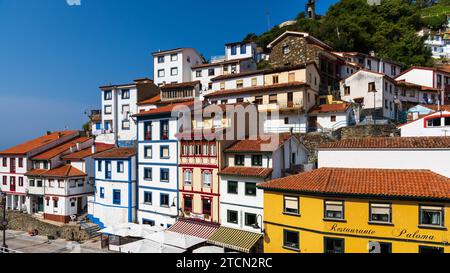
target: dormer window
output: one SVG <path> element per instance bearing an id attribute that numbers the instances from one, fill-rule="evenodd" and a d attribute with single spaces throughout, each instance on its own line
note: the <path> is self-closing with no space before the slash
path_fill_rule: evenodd
<path id="1" fill-rule="evenodd" d="M 245 44 L 242 44 L 241 47 L 240 51 L 241 50 L 240 54 L 241 53 L 242 54 L 246 54 L 247 49 L 246 51 L 247 48 Z"/>
<path id="2" fill-rule="evenodd" d="M 283 45 L 282 51 L 283 49 L 283 54 L 285 54 L 285 55 L 290 53 L 290 49 L 289 45 L 285 45 L 284 47 Z"/>

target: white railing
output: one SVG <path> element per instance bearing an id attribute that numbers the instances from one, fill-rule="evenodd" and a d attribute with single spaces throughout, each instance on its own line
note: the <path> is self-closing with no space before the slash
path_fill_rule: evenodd
<path id="1" fill-rule="evenodd" d="M 304 125 L 285 125 L 279 126 L 273 125 L 275 126 L 267 126 L 264 128 L 264 132 L 267 133 L 290 133 L 290 132 L 299 134 L 300 133 L 306 133 L 307 131 L 307 127 Z"/>

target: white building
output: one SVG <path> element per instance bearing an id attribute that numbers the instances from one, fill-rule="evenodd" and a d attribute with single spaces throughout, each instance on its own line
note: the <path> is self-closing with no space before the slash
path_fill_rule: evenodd
<path id="1" fill-rule="evenodd" d="M 307 163 L 308 152 L 304 146 L 299 142 L 297 138 L 291 135 L 286 134 L 284 135 L 276 135 L 275 142 L 272 143 L 264 138 L 259 138 L 255 140 L 250 139 L 239 141 L 225 150 L 224 153 L 226 167 L 219 172 L 220 182 L 220 217 L 222 226 L 253 232 L 260 233 L 264 218 L 264 207 L 263 190 L 257 189 L 256 185 L 272 179 L 283 177 L 290 173 L 292 174 L 301 169 L 301 165 Z"/>
<path id="2" fill-rule="evenodd" d="M 318 148 L 318 168 L 348 168 L 359 169 L 363 168 L 376 169 L 399 169 L 430 170 L 443 176 L 450 177 L 449 158 L 450 160 L 450 137 L 387 137 L 383 138 L 348 139 L 336 142 L 324 144 Z"/>
<path id="3" fill-rule="evenodd" d="M 360 69 L 364 69 L 369 70 L 375 72 L 381 73 L 393 78 L 401 73 L 401 65 L 395 62 L 387 60 L 377 57 L 373 54 L 367 54 L 356 52 L 332 52 L 335 54 L 345 59 L 346 63 L 341 66 L 341 77 L 345 78 L 356 72 Z"/>
<path id="4" fill-rule="evenodd" d="M 317 106 L 313 108 L 309 111 L 309 126 L 311 130 L 315 129 L 321 132 L 332 132 L 344 127 L 351 126 L 349 125 L 355 124 L 355 113 L 353 108 L 351 104 L 347 103 L 339 103 L 335 104 L 325 104 Z"/>
<path id="5" fill-rule="evenodd" d="M 442 136 L 446 137 L 450 136 L 450 111 L 439 111 L 441 112 L 436 112 L 415 120 L 406 124 L 399 126 L 400 131 L 402 137 L 409 137 Z"/>
<path id="6" fill-rule="evenodd" d="M 192 81 L 192 67 L 202 64 L 205 62 L 201 54 L 192 48 L 179 48 L 170 50 L 160 51 L 153 53 L 154 65 L 153 64 L 154 72 L 154 81 L 156 85 L 160 86 L 164 84 L 170 84 L 188 82 Z"/>
<path id="7" fill-rule="evenodd" d="M 215 77 L 211 79 L 212 83 L 212 89 L 205 93 L 207 94 L 214 93 L 212 92 L 223 90 L 243 88 L 260 86 L 264 86 L 264 71 L 258 70 L 253 71 L 249 71 L 233 74 L 228 74 Z"/>
<path id="8" fill-rule="evenodd" d="M 102 92 L 102 134 L 97 137 L 95 142 L 113 144 L 123 147 L 129 147 L 133 145 L 136 140 L 136 122 L 130 117 L 133 115 L 138 113 L 138 103 L 151 98 L 159 94 L 159 88 L 154 84 L 152 80 L 146 79 L 138 79 L 132 84 L 102 86 L 100 88 Z"/>
<path id="9" fill-rule="evenodd" d="M 176 136 L 178 132 L 178 117 L 172 117 L 172 110 L 179 105 L 184 106 L 188 104 L 171 104 L 137 114 L 138 126 L 138 207 L 137 221 L 141 224 L 145 224 L 167 228 L 173 225 L 176 221 L 179 213 L 178 186 L 178 142 Z"/>
<path id="10" fill-rule="evenodd" d="M 342 100 L 347 102 L 360 104 L 367 115 L 375 116 L 376 118 L 397 119 L 399 111 L 399 105 L 395 102 L 396 81 L 384 74 L 363 69 L 341 81 L 340 87 L 341 97 Z"/>
<path id="11" fill-rule="evenodd" d="M 33 168 L 31 158 L 47 150 L 66 142 L 79 136 L 79 131 L 63 131 L 51 133 L 51 131 L 46 135 L 13 147 L 0 152 L 0 175 L 1 177 L 0 190 L 7 194 L 7 209 L 31 212 L 31 203 L 29 195 L 27 195 L 27 187 L 25 174 Z"/>
<path id="12" fill-rule="evenodd" d="M 251 42 L 235 42 L 233 43 L 229 43 L 225 45 L 225 59 L 227 60 L 231 60 L 249 58 L 255 58 L 256 54 L 256 51 L 257 47 L 255 43 Z"/>
<path id="13" fill-rule="evenodd" d="M 88 203 L 88 218 L 94 223 L 100 226 L 101 228 L 113 226 L 118 224 L 136 221 L 137 188 L 136 187 L 136 152 L 135 148 L 114 148 L 98 154 L 94 156 L 95 164 L 95 192 L 94 197 L 89 198 Z"/>

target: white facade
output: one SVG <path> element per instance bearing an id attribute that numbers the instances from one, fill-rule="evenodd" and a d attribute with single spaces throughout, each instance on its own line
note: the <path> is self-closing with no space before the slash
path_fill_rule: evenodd
<path id="1" fill-rule="evenodd" d="M 439 70 L 434 68 L 424 67 L 412 67 L 411 69 L 407 70 L 400 75 L 396 79 L 398 82 L 403 80 L 407 82 L 427 87 L 440 89 L 444 87 L 450 83 L 449 78 L 450 74 Z"/>
<path id="2" fill-rule="evenodd" d="M 363 98 L 362 109 L 382 109 L 383 117 L 390 119 L 396 119 L 397 115 L 398 107 L 395 102 L 395 97 L 396 85 L 395 81 L 391 80 L 382 74 L 365 70 L 361 70 L 351 76 L 341 81 L 340 87 L 341 97 L 342 101 L 351 102 Z M 370 88 L 374 88 L 375 92 L 370 92 Z"/>
<path id="3" fill-rule="evenodd" d="M 225 56 L 226 60 L 240 59 L 245 58 L 254 58 L 256 54 L 256 44 L 254 43 L 232 43 L 225 45 Z"/>
<path id="4" fill-rule="evenodd" d="M 146 224 L 159 226 L 167 228 L 174 224 L 178 215 L 179 210 L 178 199 L 178 144 L 176 136 L 178 132 L 177 122 L 177 118 L 171 118 L 170 114 L 163 117 L 139 117 L 138 126 L 138 137 L 139 141 L 138 148 L 138 217 L 137 221 L 141 224 Z"/>
<path id="5" fill-rule="evenodd" d="M 229 78 L 221 80 L 220 79 L 214 80 L 213 79 L 212 86 L 212 90 L 209 90 L 208 93 L 215 92 L 215 91 L 231 89 L 236 89 L 241 87 L 244 88 L 258 86 L 263 86 L 264 84 L 264 77 L 263 72 L 256 73 L 256 72 L 249 75 L 236 75 L 236 77 Z"/>
<path id="6" fill-rule="evenodd" d="M 431 114 L 425 117 L 411 122 L 399 127 L 402 137 L 407 137 L 444 136 L 450 136 L 450 112 L 446 111 Z"/>
<path id="7" fill-rule="evenodd" d="M 192 67 L 203 63 L 203 59 L 199 53 L 195 49 L 189 48 L 184 48 L 180 49 L 170 50 L 153 53 L 154 71 L 154 80 L 155 84 L 159 86 L 163 84 L 167 84 L 188 82 L 192 81 L 191 69 Z"/>
<path id="8" fill-rule="evenodd" d="M 318 168 L 358 168 L 381 169 L 400 169 L 423 170 L 430 170 L 434 172 L 450 178 L 449 158 L 450 160 L 450 149 L 366 149 L 359 149 L 353 148 L 351 149 L 319 149 L 318 156 Z"/>
<path id="9" fill-rule="evenodd" d="M 99 159 L 95 158 L 95 193 L 94 197 L 89 199 L 88 210 L 90 220 L 101 227 L 107 227 L 119 224 L 136 221 L 136 204 L 137 200 L 136 191 L 136 156 L 129 157 L 131 158 L 115 159 L 113 158 L 109 159 L 105 158 Z M 123 164 L 122 169 L 119 169 L 119 164 Z"/>

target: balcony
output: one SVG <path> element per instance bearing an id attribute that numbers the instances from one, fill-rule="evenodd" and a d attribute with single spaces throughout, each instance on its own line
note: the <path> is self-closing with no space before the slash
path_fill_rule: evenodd
<path id="1" fill-rule="evenodd" d="M 264 131 L 266 133 L 272 133 L 276 134 L 283 133 L 290 133 L 290 132 L 298 134 L 305 133 L 307 132 L 307 127 L 304 125 L 297 124 L 293 124 L 291 125 L 285 125 L 279 126 L 275 125 L 271 126 L 265 126 Z"/>
<path id="2" fill-rule="evenodd" d="M 258 111 L 261 112 L 272 112 L 276 111 L 283 112 L 288 112 L 299 111 L 303 112 L 303 104 L 301 103 L 287 102 L 283 103 L 279 103 L 259 104 L 258 107 Z"/>

